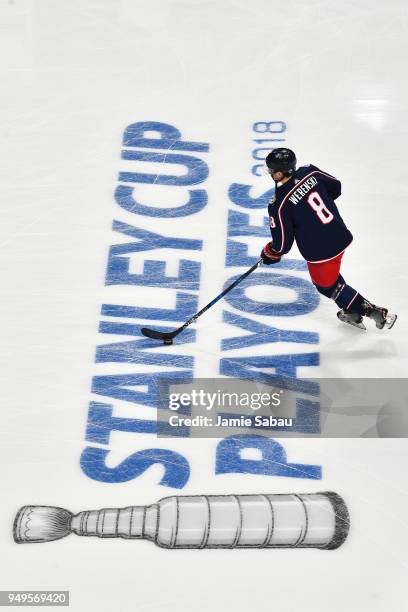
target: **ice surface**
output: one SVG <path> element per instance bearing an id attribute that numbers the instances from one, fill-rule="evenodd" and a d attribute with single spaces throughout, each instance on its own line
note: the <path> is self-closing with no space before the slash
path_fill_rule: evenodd
<path id="1" fill-rule="evenodd" d="M 405 440 L 286 440 L 288 461 L 323 465 L 323 482 L 234 474 L 214 475 L 216 440 L 159 441 L 154 436 L 117 432 L 110 436 L 108 464 L 113 467 L 137 450 L 158 447 L 178 450 L 188 457 L 192 475 L 182 494 L 339 491 L 350 507 L 351 529 L 347 544 L 329 556 L 316 551 L 177 552 L 177 562 L 155 547 L 119 542 L 83 542 L 74 538 L 40 547 L 16 547 L 11 534 L 13 515 L 24 504 L 56 505 L 72 509 L 126 506 L 178 493 L 158 484 L 164 470 L 157 464 L 137 479 L 111 485 L 85 476 L 78 463 L 84 446 L 89 401 L 108 401 L 90 392 L 92 376 L 135 372 L 135 364 L 93 363 L 97 345 L 129 340 L 129 335 L 98 334 L 98 321 L 136 322 L 99 315 L 102 303 L 175 308 L 175 290 L 124 285 L 104 286 L 109 247 L 132 239 L 110 229 L 113 219 L 165 235 L 203 241 L 203 250 L 154 250 L 130 255 L 130 273 L 142 274 L 144 259 L 166 260 L 166 274 L 177 275 L 180 257 L 201 263 L 199 307 L 210 301 L 233 275 L 242 273 L 249 265 L 225 266 L 228 208 L 250 215 L 251 225 L 261 225 L 264 209 L 239 209 L 227 196 L 231 183 L 251 185 L 254 198 L 272 187 L 267 174 L 253 175 L 255 141 L 254 122 L 285 121 L 284 143 L 296 151 L 300 163 L 313 163 L 342 179 L 341 211 L 356 239 L 344 258 L 343 275 L 371 300 L 400 314 L 394 330 L 380 332 L 371 325 L 366 333 L 339 324 L 335 306 L 327 300 L 306 315 L 272 317 L 266 314 L 270 302 L 292 303 L 295 295 L 289 287 L 257 286 L 247 290 L 250 297 L 266 304 L 248 316 L 257 322 L 320 334 L 318 345 L 278 343 L 221 351 L 221 340 L 248 333 L 223 320 L 223 310 L 229 310 L 232 322 L 244 314 L 230 303 L 221 302 L 196 322 L 197 341 L 150 351 L 194 357 L 194 376 L 217 377 L 221 358 L 318 351 L 321 365 L 299 369 L 298 376 L 406 378 L 408 361 L 406 268 L 407 184 L 405 179 L 407 15 L 405 2 L 292 2 L 228 0 L 135 0 L 2 0 L 0 4 L 1 136 L 1 369 L 2 373 L 1 512 L 1 589 L 71 589 L 72 610 L 218 610 L 228 605 L 238 612 L 250 609 L 361 611 L 405 610 L 407 525 L 406 521 L 408 452 Z M 209 165 L 209 178 L 190 189 L 206 189 L 209 203 L 196 215 L 166 218 L 136 215 L 119 207 L 114 198 L 119 172 L 181 172 L 177 167 L 120 160 L 125 126 L 142 121 L 164 122 L 179 128 L 185 141 L 209 143 L 209 152 L 192 153 Z M 174 207 L 187 200 L 187 187 L 142 184 L 137 186 L 137 199 L 149 206 Z M 154 419 L 152 408 L 117 400 L 114 414 L 126 418 Z M 249 244 L 249 256 L 256 257 L 268 236 L 230 239 Z M 281 273 L 308 280 L 306 271 L 279 269 Z M 155 366 L 141 365 L 137 372 L 156 370 Z M 152 326 L 152 320 L 138 319 L 136 324 Z M 157 322 L 172 327 L 182 322 Z"/>

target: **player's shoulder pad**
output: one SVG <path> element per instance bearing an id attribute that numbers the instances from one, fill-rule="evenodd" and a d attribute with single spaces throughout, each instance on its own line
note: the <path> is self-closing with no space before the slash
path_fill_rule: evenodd
<path id="1" fill-rule="evenodd" d="M 319 171 L 319 168 L 316 166 L 312 164 L 306 164 L 308 165 L 304 165 L 298 168 L 298 172 L 302 172 L 304 174 L 308 174 L 314 171 Z"/>

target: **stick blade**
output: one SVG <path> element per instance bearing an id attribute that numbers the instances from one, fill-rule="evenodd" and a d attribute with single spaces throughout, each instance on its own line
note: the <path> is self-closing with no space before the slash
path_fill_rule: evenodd
<path id="1" fill-rule="evenodd" d="M 168 340 L 172 340 L 173 336 L 173 332 L 163 332 L 143 327 L 142 329 L 141 327 L 141 333 L 146 337 L 153 339 L 164 341 Z"/>

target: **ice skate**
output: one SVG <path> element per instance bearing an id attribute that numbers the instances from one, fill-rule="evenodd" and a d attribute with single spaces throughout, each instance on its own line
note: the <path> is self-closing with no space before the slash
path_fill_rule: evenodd
<path id="1" fill-rule="evenodd" d="M 395 323 L 397 319 L 397 315 L 389 313 L 386 308 L 380 307 L 370 304 L 370 306 L 367 310 L 366 316 L 372 319 L 375 323 L 377 328 L 380 329 L 386 328 L 387 329 L 391 329 Z"/>
<path id="2" fill-rule="evenodd" d="M 363 330 L 366 330 L 366 327 L 363 322 L 363 317 L 357 313 L 351 312 L 343 309 L 339 311 L 338 310 L 337 315 L 338 319 L 343 322 L 357 327 Z"/>

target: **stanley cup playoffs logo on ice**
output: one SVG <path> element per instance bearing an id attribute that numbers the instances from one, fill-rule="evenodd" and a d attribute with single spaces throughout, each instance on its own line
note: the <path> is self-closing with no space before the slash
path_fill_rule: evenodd
<path id="1" fill-rule="evenodd" d="M 204 218 L 209 219 L 218 244 L 224 245 L 225 276 L 212 278 L 211 291 L 215 295 L 235 282 L 249 266 L 257 267 L 260 240 L 268 236 L 269 220 L 266 214 L 268 202 L 275 195 L 272 187 L 260 194 L 259 181 L 267 151 L 286 139 L 286 125 L 283 121 L 257 122 L 253 124 L 248 145 L 248 168 L 252 175 L 251 184 L 233 183 L 225 186 L 224 202 L 212 203 L 207 192 L 211 163 L 211 143 L 191 141 L 175 126 L 155 121 L 142 121 L 129 125 L 123 133 L 122 165 L 114 195 L 116 207 L 113 229 L 115 243 L 110 247 L 106 271 L 106 301 L 102 304 L 100 325 L 101 343 L 97 346 L 92 391 L 94 398 L 89 405 L 85 447 L 81 457 L 82 471 L 91 478 L 108 484 L 135 480 L 157 462 L 165 469 L 160 485 L 182 489 L 190 477 L 190 458 L 171 448 L 157 448 L 159 389 L 162 382 L 168 385 L 192 383 L 201 373 L 197 358 L 197 331 L 189 325 L 168 348 L 153 338 L 145 338 L 140 330 L 148 325 L 160 333 L 172 332 L 202 308 L 201 286 L 206 265 L 214 256 L 206 245 L 209 237 L 202 230 Z M 320 298 L 305 274 L 305 261 L 287 257 L 272 270 L 260 268 L 249 275 L 232 290 L 218 306 L 222 336 L 212 358 L 214 376 L 251 380 L 256 383 L 295 389 L 300 384 L 299 369 L 319 366 L 318 333 L 302 329 L 297 318 L 316 309 Z M 321 479 L 321 468 L 315 465 L 303 465 L 301 470 L 287 460 L 284 446 L 273 439 L 250 431 L 243 434 L 229 435 L 217 444 L 215 473 L 259 474 Z M 135 436 L 135 450 L 114 466 L 109 459 L 121 431 Z M 312 383 L 308 405 L 313 408 L 315 433 L 319 431 L 318 385 Z M 259 449 L 259 461 L 247 461 L 241 452 L 247 447 Z M 153 409 L 151 418 L 146 417 L 146 407 Z M 218 225 L 215 210 L 224 222 Z"/>

